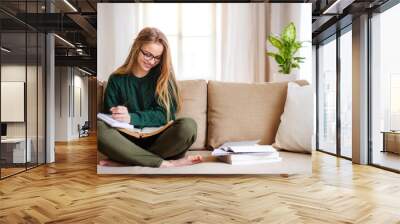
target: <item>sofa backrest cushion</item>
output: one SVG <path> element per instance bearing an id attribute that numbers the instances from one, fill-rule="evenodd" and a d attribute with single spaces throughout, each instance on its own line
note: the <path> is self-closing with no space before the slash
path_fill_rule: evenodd
<path id="1" fill-rule="evenodd" d="M 287 82 L 267 83 L 238 83 L 214 81 L 208 81 L 208 122 L 207 145 L 215 148 L 226 142 L 231 141 L 261 140 L 259 144 L 266 144 L 270 145 L 275 141 L 275 137 L 280 121 L 280 117 L 283 111 L 287 93 Z M 301 80 L 295 81 L 301 85 L 306 85 L 308 81 Z"/>
<path id="2" fill-rule="evenodd" d="M 176 118 L 184 117 L 188 117 L 192 118 L 196 121 L 197 125 L 197 139 L 190 148 L 198 150 L 201 149 L 205 149 L 206 143 L 207 119 L 207 82 L 204 80 L 182 80 L 177 82 L 180 89 L 183 102 L 181 111 L 177 113 Z"/>

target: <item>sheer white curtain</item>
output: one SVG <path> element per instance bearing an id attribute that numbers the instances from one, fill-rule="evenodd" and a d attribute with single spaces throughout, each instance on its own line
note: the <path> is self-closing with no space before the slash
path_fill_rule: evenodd
<path id="1" fill-rule="evenodd" d="M 116 4 L 99 3 L 98 8 L 98 78 L 105 81 L 111 72 L 122 63 L 126 56 L 134 38 L 143 27 L 148 26 L 157 27 L 166 34 L 171 47 L 173 63 L 178 79 L 199 79 L 247 82 L 265 81 L 265 3 L 236 4 L 232 3 L 228 4 L 204 3 L 199 4 L 187 3 L 174 3 L 156 4 L 152 3 Z"/>
<path id="2" fill-rule="evenodd" d="M 97 6 L 98 11 L 97 22 L 97 79 L 100 81 L 106 81 L 111 73 L 115 71 L 124 61 L 129 53 L 130 48 L 133 42 L 134 37 L 137 35 L 138 29 L 138 21 L 137 16 L 139 12 L 136 4 L 120 3 L 122 4 L 100 3 Z"/>
<path id="3" fill-rule="evenodd" d="M 228 4 L 219 4 L 217 14 L 220 20 L 219 29 L 220 38 L 218 47 L 220 51 L 218 57 L 220 61 L 218 64 L 220 70 L 216 72 L 221 76 L 216 79 L 227 81 L 254 82 L 261 82 L 265 81 L 265 42 L 266 38 L 265 21 L 265 3 L 252 3 L 248 4 L 234 3 Z"/>

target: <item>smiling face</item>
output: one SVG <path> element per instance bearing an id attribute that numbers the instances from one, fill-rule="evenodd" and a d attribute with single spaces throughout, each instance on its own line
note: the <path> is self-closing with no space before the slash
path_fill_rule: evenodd
<path id="1" fill-rule="evenodd" d="M 140 78 L 146 76 L 153 67 L 157 66 L 158 75 L 155 94 L 160 97 L 159 98 L 160 105 L 166 110 L 166 116 L 170 121 L 170 102 L 175 102 L 177 111 L 179 111 L 181 107 L 181 99 L 178 86 L 177 85 L 173 68 L 170 49 L 167 38 L 159 29 L 152 27 L 144 27 L 139 33 L 133 42 L 130 52 L 123 65 L 118 68 L 113 74 L 129 75 L 133 75 Z"/>
<path id="2" fill-rule="evenodd" d="M 144 43 L 140 49 L 137 63 L 140 71 L 146 73 L 146 74 L 154 67 L 158 64 L 159 64 L 162 57 L 163 52 L 164 48 L 162 44 L 158 42 L 154 42 L 154 43 L 145 44 Z"/>

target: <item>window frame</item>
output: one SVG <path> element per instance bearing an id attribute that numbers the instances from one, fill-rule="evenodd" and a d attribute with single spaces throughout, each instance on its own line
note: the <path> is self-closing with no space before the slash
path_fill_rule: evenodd
<path id="1" fill-rule="evenodd" d="M 347 33 L 352 31 L 352 22 L 341 29 L 336 31 L 337 32 L 320 41 L 316 45 L 316 149 L 317 151 L 325 153 L 352 161 L 352 158 L 342 155 L 341 144 L 341 109 L 340 107 L 341 103 L 341 99 L 340 95 L 341 91 L 341 64 L 340 45 L 341 39 L 340 41 L 341 36 Z M 319 90 L 320 86 L 319 61 L 319 56 L 320 58 L 319 51 L 320 45 L 328 43 L 332 41 L 336 41 L 336 62 L 335 60 L 336 66 L 336 152 L 334 153 L 328 151 L 320 148 L 319 139 L 319 105 L 320 99 Z"/>
<path id="2" fill-rule="evenodd" d="M 381 165 L 373 162 L 373 137 L 372 122 L 373 118 L 372 109 L 373 104 L 372 99 L 372 95 L 374 90 L 372 87 L 372 82 L 373 74 L 372 66 L 373 60 L 372 62 L 373 52 L 372 45 L 373 37 L 372 33 L 373 29 L 372 24 L 372 20 L 376 15 L 381 14 L 395 6 L 400 3 L 398 0 L 388 0 L 383 4 L 376 8 L 367 12 L 368 16 L 368 22 L 367 20 L 368 26 L 367 34 L 368 44 L 368 67 L 367 71 L 368 83 L 368 129 L 368 165 L 385 170 L 397 173 L 400 173 L 400 170 Z"/>
<path id="3" fill-rule="evenodd" d="M 207 75 L 207 77 L 198 77 L 196 76 L 191 78 L 198 79 L 208 79 L 217 80 L 218 78 L 217 51 L 217 34 L 217 3 L 208 3 L 211 7 L 211 20 L 210 35 L 183 35 L 183 27 L 182 29 L 184 19 L 182 17 L 182 7 L 184 3 L 170 3 L 175 5 L 177 8 L 177 16 L 176 27 L 177 33 L 173 34 L 165 33 L 166 37 L 169 39 L 173 38 L 177 38 L 177 47 L 176 51 L 171 47 L 171 53 L 173 56 L 175 51 L 176 53 L 176 66 L 174 66 L 175 70 L 176 78 L 180 80 L 184 80 L 190 78 L 190 77 L 182 73 L 184 68 L 182 63 L 182 58 L 184 58 L 183 51 L 183 40 L 186 38 L 205 38 L 209 39 L 211 44 L 210 49 L 211 55 L 213 60 L 209 59 L 213 62 L 209 65 L 212 67 L 210 74 Z M 149 10 L 152 5 L 150 4 L 141 3 L 139 6 L 139 16 L 138 27 L 145 27 L 148 22 L 148 18 L 146 18 Z M 182 76 L 176 75 L 178 74 L 182 74 Z"/>

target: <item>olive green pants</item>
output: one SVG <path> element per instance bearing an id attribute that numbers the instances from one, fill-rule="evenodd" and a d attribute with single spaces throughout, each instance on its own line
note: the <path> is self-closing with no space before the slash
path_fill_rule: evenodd
<path id="1" fill-rule="evenodd" d="M 169 127 L 161 133 L 147 138 L 138 139 L 120 132 L 114 128 L 112 128 L 102 121 L 98 120 L 97 132 L 98 144 L 98 150 L 107 156 L 112 160 L 129 165 L 145 166 L 154 167 L 159 167 L 163 160 L 170 159 L 176 159 L 184 157 L 185 154 L 188 149 L 194 142 L 197 136 L 197 124 L 192 118 L 179 118 Z"/>

